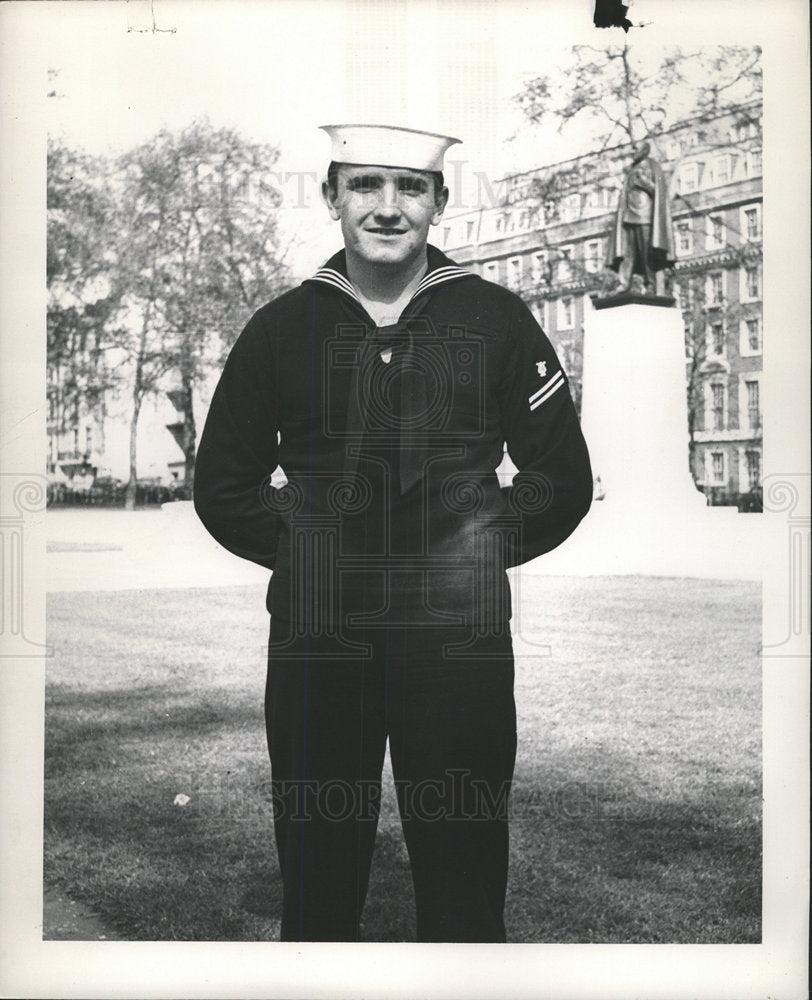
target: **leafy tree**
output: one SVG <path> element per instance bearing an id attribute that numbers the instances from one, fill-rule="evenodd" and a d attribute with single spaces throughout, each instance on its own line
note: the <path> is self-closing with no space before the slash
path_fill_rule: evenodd
<path id="1" fill-rule="evenodd" d="M 202 380 L 222 362 L 238 320 L 281 291 L 288 280 L 276 221 L 281 195 L 273 183 L 272 168 L 278 156 L 277 148 L 248 141 L 229 128 L 215 128 L 206 122 L 195 122 L 178 134 L 165 131 L 113 161 L 86 155 L 54 140 L 48 147 L 48 387 L 52 434 L 78 426 L 79 417 L 95 409 L 103 417 L 105 399 L 112 388 L 130 394 L 130 473 L 126 497 L 127 507 L 135 504 L 137 427 L 145 398 L 166 392 L 182 416 L 170 429 L 184 452 L 187 481 L 193 477 L 196 434 L 194 400 Z"/>
<path id="2" fill-rule="evenodd" d="M 47 166 L 47 218 L 46 275 L 48 294 L 47 319 L 47 390 L 50 433 L 56 440 L 88 413 L 103 417 L 105 395 L 115 381 L 115 376 L 106 364 L 107 332 L 118 311 L 118 301 L 109 281 L 109 272 L 116 255 L 113 241 L 115 208 L 108 170 L 101 159 L 70 149 L 58 140 L 51 140 L 48 147 Z"/>
<path id="3" fill-rule="evenodd" d="M 117 345 L 133 367 L 129 502 L 134 501 L 137 422 L 145 396 L 167 389 L 182 419 L 170 428 L 184 453 L 187 481 L 193 477 L 196 430 L 194 408 L 195 390 L 210 369 L 221 361 L 236 316 L 249 312 L 283 289 L 286 278 L 275 213 L 281 196 L 271 182 L 270 170 L 279 155 L 275 148 L 246 141 L 234 131 L 198 121 L 176 135 L 163 129 L 155 138 L 124 155 L 119 163 L 121 248 L 116 280 L 127 310 L 128 324 Z"/>

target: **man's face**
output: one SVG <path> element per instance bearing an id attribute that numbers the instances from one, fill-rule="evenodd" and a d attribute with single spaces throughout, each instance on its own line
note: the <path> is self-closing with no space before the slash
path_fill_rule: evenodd
<path id="1" fill-rule="evenodd" d="M 428 173 L 402 168 L 371 166 L 340 165 L 336 190 L 333 194 L 325 183 L 324 194 L 331 217 L 340 221 L 345 245 L 348 252 L 367 264 L 396 268 L 410 263 L 425 253 L 429 227 L 440 221 L 449 194 L 446 188 L 436 193 L 433 177 Z"/>

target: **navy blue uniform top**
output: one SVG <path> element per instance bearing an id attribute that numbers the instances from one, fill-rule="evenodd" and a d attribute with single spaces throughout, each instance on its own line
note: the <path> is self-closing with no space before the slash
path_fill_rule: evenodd
<path id="1" fill-rule="evenodd" d="M 428 270 L 401 318 L 406 329 L 386 365 L 370 340 L 376 328 L 348 281 L 343 250 L 307 281 L 258 310 L 235 343 L 214 394 L 197 455 L 194 496 L 197 513 L 211 534 L 228 550 L 273 570 L 267 604 L 273 615 L 323 630 L 341 622 L 492 623 L 510 618 L 510 593 L 504 570 L 553 549 L 570 535 L 590 507 L 593 486 L 589 458 L 564 373 L 549 340 L 518 296 L 463 269 L 430 245 Z M 418 448 L 421 476 L 405 493 L 399 476 L 402 448 Z M 519 471 L 510 487 L 500 488 L 496 471 L 505 445 Z M 422 389 L 420 405 L 407 413 L 400 392 L 413 392 L 416 377 Z M 270 476 L 279 465 L 288 481 L 281 489 L 271 485 Z"/>

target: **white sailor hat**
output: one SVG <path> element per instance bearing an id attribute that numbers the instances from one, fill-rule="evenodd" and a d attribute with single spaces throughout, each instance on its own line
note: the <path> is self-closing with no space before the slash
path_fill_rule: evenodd
<path id="1" fill-rule="evenodd" d="M 444 153 L 452 145 L 463 140 L 448 136 L 400 127 L 377 125 L 344 124 L 320 126 L 332 139 L 332 161 L 359 165 L 372 165 L 398 167 L 422 171 L 442 171 Z"/>

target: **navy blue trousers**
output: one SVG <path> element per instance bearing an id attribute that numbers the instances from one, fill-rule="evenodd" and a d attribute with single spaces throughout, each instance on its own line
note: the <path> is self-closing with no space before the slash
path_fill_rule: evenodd
<path id="1" fill-rule="evenodd" d="M 387 739 L 415 893 L 417 937 L 422 942 L 497 942 L 506 940 L 503 916 L 508 868 L 508 799 L 516 752 L 516 718 L 513 691 L 513 653 L 508 623 L 488 627 L 481 635 L 461 627 L 416 626 L 349 630 L 342 637 L 313 636 L 286 622 L 272 621 L 266 701 L 266 721 L 272 769 L 275 833 L 283 886 L 282 941 L 359 941 L 361 921 L 378 821 L 382 770 Z"/>

